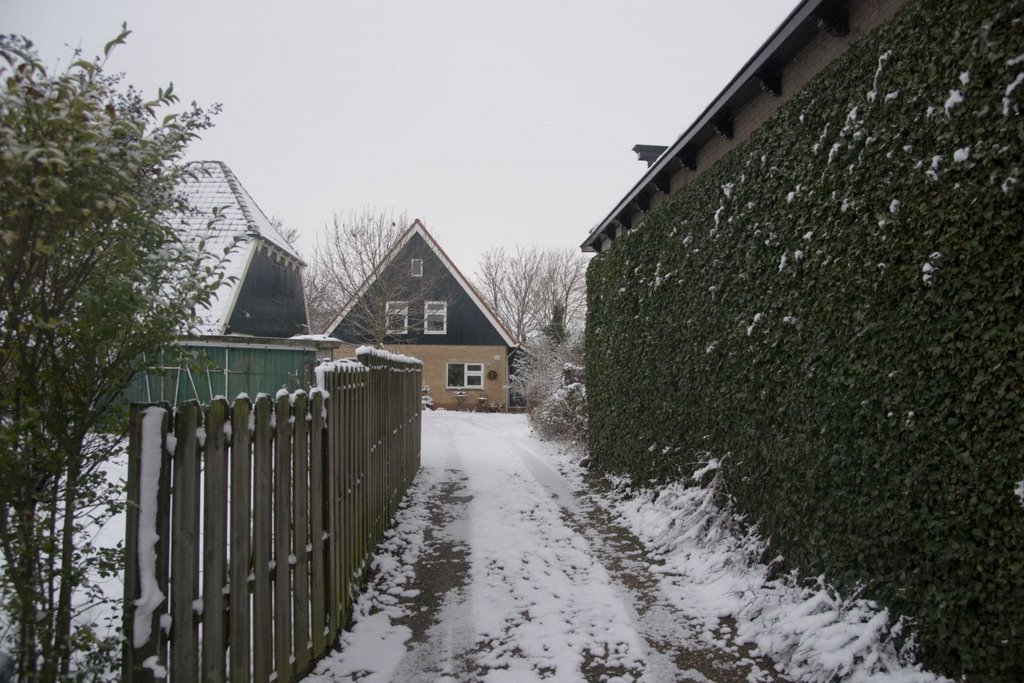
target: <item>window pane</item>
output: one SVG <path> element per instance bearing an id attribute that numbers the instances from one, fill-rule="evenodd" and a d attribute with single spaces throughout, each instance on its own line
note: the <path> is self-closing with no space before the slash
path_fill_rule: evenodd
<path id="1" fill-rule="evenodd" d="M 474 372 L 478 373 L 482 372 L 482 364 L 468 364 L 466 367 L 468 372 Z"/>
<path id="2" fill-rule="evenodd" d="M 466 375 L 466 386 L 471 387 L 482 387 L 482 377 L 479 375 Z"/>
<path id="3" fill-rule="evenodd" d="M 460 364 L 449 364 L 447 370 L 447 385 L 450 387 L 460 387 L 465 386 L 464 377 L 464 365 Z"/>
<path id="4" fill-rule="evenodd" d="M 423 266 L 422 259 L 411 259 L 411 275 L 414 277 L 422 277 L 422 270 Z"/>
<path id="5" fill-rule="evenodd" d="M 428 333 L 442 334 L 446 332 L 446 302 L 435 302 L 429 301 L 425 303 L 425 331 Z"/>
<path id="6" fill-rule="evenodd" d="M 387 333 L 392 334 L 405 334 L 407 331 L 408 323 L 407 319 L 408 311 L 408 306 L 407 302 L 393 301 L 389 301 L 386 308 L 387 318 Z"/>

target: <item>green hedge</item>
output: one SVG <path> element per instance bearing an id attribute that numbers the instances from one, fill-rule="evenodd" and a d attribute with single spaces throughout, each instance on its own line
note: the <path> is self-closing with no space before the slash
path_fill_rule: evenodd
<path id="1" fill-rule="evenodd" d="M 890 23 L 855 45 L 782 108 L 757 134 L 648 215 L 643 225 L 593 260 L 589 270 L 588 367 L 592 460 L 598 467 L 660 482 L 684 476 L 710 457 L 722 458 L 729 491 L 788 561 L 808 575 L 825 574 L 845 588 L 858 588 L 914 620 L 925 663 L 951 675 L 969 672 L 973 679 L 1024 680 L 1024 506 L 1013 490 L 1024 477 L 1024 212 L 1020 175 L 1024 169 L 1024 20 L 1021 1 L 911 0 Z"/>

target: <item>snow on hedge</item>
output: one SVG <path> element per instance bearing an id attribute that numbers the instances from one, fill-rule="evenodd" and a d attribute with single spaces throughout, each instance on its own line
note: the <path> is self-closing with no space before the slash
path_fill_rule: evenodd
<path id="1" fill-rule="evenodd" d="M 706 637 L 713 640 L 720 618 L 733 617 L 737 624 L 737 642 L 754 644 L 756 652 L 773 658 L 784 674 L 798 681 L 823 682 L 834 680 L 930 683 L 949 680 L 925 670 L 911 661 L 912 644 L 898 652 L 893 640 L 902 635 L 904 625 L 871 600 L 841 595 L 821 577 L 803 582 L 795 573 L 773 578 L 770 566 L 760 561 L 767 546 L 755 529 L 742 533 L 741 518 L 729 507 L 721 507 L 722 474 L 714 461 L 694 473 L 690 485 L 681 481 L 656 490 L 631 490 L 620 480 L 619 493 L 610 506 L 662 562 L 651 569 L 661 575 L 660 586 L 673 604 L 705 623 Z M 708 487 L 693 485 L 711 472 L 716 473 Z"/>

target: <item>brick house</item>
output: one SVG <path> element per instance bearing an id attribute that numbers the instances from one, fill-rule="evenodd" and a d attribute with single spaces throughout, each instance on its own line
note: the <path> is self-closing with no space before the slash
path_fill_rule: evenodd
<path id="1" fill-rule="evenodd" d="M 390 351 L 419 358 L 423 363 L 423 383 L 434 405 L 448 409 L 501 409 L 509 405 L 509 358 L 518 345 L 513 336 L 428 231 L 423 223 L 416 219 L 386 255 L 377 277 L 371 277 L 342 309 L 326 330 L 326 334 L 345 343 L 335 351 L 335 358 L 352 355 L 356 347 L 374 342 L 373 336 L 359 320 L 361 308 L 386 317 L 387 325 L 384 347 Z"/>

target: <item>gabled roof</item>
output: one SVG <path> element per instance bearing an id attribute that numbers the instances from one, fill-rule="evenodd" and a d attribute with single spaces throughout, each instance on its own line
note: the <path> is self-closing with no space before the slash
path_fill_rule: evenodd
<path id="1" fill-rule="evenodd" d="M 384 272 L 399 253 L 415 235 L 419 235 L 469 297 L 499 334 L 507 346 L 514 347 L 519 346 L 512 334 L 473 286 L 457 267 L 443 249 L 428 231 L 423 223 L 417 217 L 386 254 L 380 267 L 375 272 Z M 376 273 L 369 277 L 343 307 L 337 316 L 327 327 L 327 333 L 331 335 L 356 304 L 366 293 L 377 279 Z"/>
<path id="2" fill-rule="evenodd" d="M 224 264 L 225 276 L 237 278 L 232 282 L 227 282 L 217 290 L 209 310 L 200 312 L 201 322 L 197 331 L 205 335 L 224 334 L 240 289 L 253 256 L 261 243 L 265 243 L 301 267 L 305 264 L 299 255 L 289 244 L 261 210 L 227 165 L 219 161 L 199 161 L 188 165 L 195 175 L 180 188 L 194 210 L 192 214 L 174 218 L 186 241 L 195 244 L 204 239 L 206 251 L 218 257 L 233 244 L 239 242 Z M 219 212 L 223 219 L 210 226 L 215 210 Z"/>
<path id="3" fill-rule="evenodd" d="M 628 230 L 634 211 L 646 211 L 652 195 L 669 192 L 672 175 L 682 167 L 697 171 L 696 152 L 710 139 L 718 135 L 732 139 L 733 114 L 762 90 L 775 96 L 782 95 L 781 69 L 820 33 L 836 36 L 846 36 L 849 30 L 849 0 L 803 0 L 799 4 L 724 89 L 674 143 L 649 164 L 648 170 L 633 187 L 591 231 L 580 247 L 585 252 L 601 251 L 602 241 L 614 239 L 618 231 Z"/>

